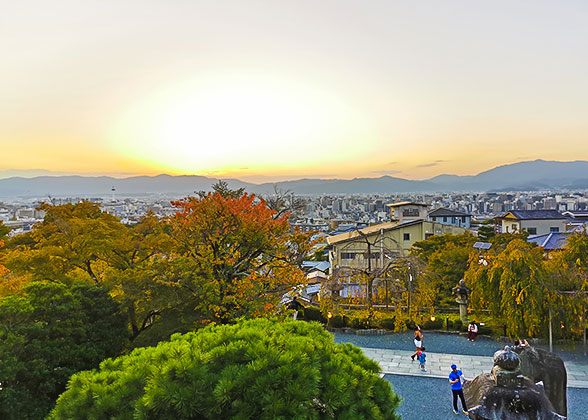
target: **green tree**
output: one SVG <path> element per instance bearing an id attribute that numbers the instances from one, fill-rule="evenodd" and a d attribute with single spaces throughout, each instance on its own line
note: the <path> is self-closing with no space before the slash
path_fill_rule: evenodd
<path id="1" fill-rule="evenodd" d="M 557 328 L 554 328 L 555 336 L 570 336 L 583 334 L 583 330 L 586 322 L 586 312 L 588 308 L 588 236 L 585 232 L 577 234 L 570 235 L 563 250 L 553 251 L 545 261 L 548 284 L 546 298 L 551 312 L 552 324 Z"/>
<path id="2" fill-rule="evenodd" d="M 433 236 L 424 241 L 416 242 L 411 249 L 411 255 L 418 257 L 425 264 L 428 280 L 431 288 L 435 290 L 436 303 L 453 304 L 452 290 L 463 276 L 468 267 L 469 256 L 474 252 L 473 245 L 477 239 L 472 234 L 468 233 L 458 235 L 449 234 Z"/>
<path id="3" fill-rule="evenodd" d="M 35 281 L 61 282 L 65 284 L 90 283 L 105 289 L 122 304 L 127 315 L 132 340 L 151 327 L 159 317 L 177 302 L 177 291 L 170 291 L 170 286 L 160 279 L 165 267 L 162 263 L 170 253 L 171 240 L 165 230 L 166 226 L 150 213 L 134 226 L 125 226 L 115 217 L 101 211 L 99 204 L 83 201 L 79 203 L 54 206 L 44 203 L 40 208 L 47 212 L 44 221 L 36 225 L 30 234 L 16 236 L 8 245 L 9 250 L 5 258 L 7 267 L 16 275 L 29 276 Z M 160 338 L 166 338 L 170 335 L 163 333 Z"/>
<path id="4" fill-rule="evenodd" d="M 11 229 L 8 227 L 4 225 L 2 221 L 0 221 L 0 240 L 4 239 Z"/>
<path id="5" fill-rule="evenodd" d="M 119 237 L 125 228 L 116 217 L 102 212 L 98 204 L 85 201 L 75 204 L 69 204 L 54 206 L 44 203 L 39 208 L 47 213 L 43 221 L 39 224 L 24 238 L 15 238 L 20 246 L 7 245 L 13 251 L 6 254 L 6 266 L 16 272 L 25 272 L 31 275 L 34 281 L 59 281 L 67 283 L 87 277 L 95 286 L 101 286 L 103 282 L 104 262 L 111 250 L 113 242 Z"/>
<path id="6" fill-rule="evenodd" d="M 545 325 L 546 299 L 550 292 L 547 286 L 546 274 L 543 262 L 543 252 L 541 248 L 535 247 L 521 238 L 517 238 L 510 241 L 504 250 L 500 252 L 490 252 L 486 257 L 486 264 L 480 264 L 477 255 L 473 254 L 470 260 L 470 267 L 466 273 L 465 278 L 467 284 L 472 290 L 471 298 L 472 304 L 476 309 L 489 309 L 494 317 L 506 326 L 511 335 L 532 336 L 540 332 L 541 326 Z"/>
<path id="7" fill-rule="evenodd" d="M 22 295 L 9 296 L 0 300 L 0 380 L 3 389 L 0 393 L 0 418 L 8 420 L 43 419 L 52 408 L 57 398 L 64 390 L 69 377 L 78 371 L 95 368 L 105 358 L 118 355 L 127 341 L 127 332 L 124 320 L 119 314 L 118 305 L 101 289 L 87 285 L 79 285 L 69 288 L 63 284 L 34 282 L 25 288 Z"/>
<path id="8" fill-rule="evenodd" d="M 490 219 L 483 222 L 479 227 L 477 234 L 480 241 L 485 242 L 489 242 L 496 234 L 495 227 L 495 223 L 494 219 Z"/>
<path id="9" fill-rule="evenodd" d="M 279 322 L 263 319 L 256 319 L 237 324 L 208 327 L 197 332 L 173 336 L 171 342 L 160 343 L 157 347 L 137 349 L 130 355 L 103 362 L 99 371 L 84 372 L 74 375 L 50 416 L 50 420 L 81 419 L 145 420 L 158 418 L 184 420 L 195 419 L 329 419 L 349 420 L 364 419 L 399 419 L 395 412 L 400 400 L 393 392 L 389 383 L 378 376 L 380 369 L 376 362 L 367 359 L 359 349 L 349 344 L 335 344 L 332 336 L 317 323 Z"/>

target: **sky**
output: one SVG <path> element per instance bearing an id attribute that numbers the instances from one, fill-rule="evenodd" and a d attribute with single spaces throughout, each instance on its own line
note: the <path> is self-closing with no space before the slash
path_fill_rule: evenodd
<path id="1" fill-rule="evenodd" d="M 195 174 L 255 182 L 305 178 L 340 178 L 392 176 L 420 180 L 441 174 L 473 175 L 500 165 L 528 160 L 588 160 L 588 2 L 577 0 L 562 2 L 531 0 L 481 2 L 465 0 L 426 1 L 272 0 L 118 0 L 70 1 L 23 0 L 3 3 L 0 23 L 0 175 L 53 174 L 113 175 Z"/>

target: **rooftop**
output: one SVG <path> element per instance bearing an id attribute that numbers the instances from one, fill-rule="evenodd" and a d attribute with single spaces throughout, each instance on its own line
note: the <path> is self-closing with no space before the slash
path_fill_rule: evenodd
<path id="1" fill-rule="evenodd" d="M 343 242 L 354 240 L 363 236 L 367 236 L 378 233 L 382 231 L 387 231 L 396 229 L 416 224 L 422 223 L 423 222 L 422 218 L 417 220 L 408 221 L 403 223 L 391 222 L 382 223 L 345 233 L 329 237 L 327 239 L 328 244 L 331 245 Z"/>
<path id="2" fill-rule="evenodd" d="M 506 218 L 522 220 L 537 220 L 554 219 L 563 220 L 566 218 L 562 214 L 555 210 L 512 210 L 503 214 L 500 218 Z"/>
<path id="3" fill-rule="evenodd" d="M 390 204 L 386 204 L 387 207 L 398 207 L 412 205 L 419 206 L 428 207 L 427 204 L 413 202 L 407 201 L 403 201 L 405 202 L 399 202 Z"/>
<path id="4" fill-rule="evenodd" d="M 433 210 L 428 213 L 429 216 L 438 217 L 457 217 L 472 216 L 469 214 L 465 213 L 448 209 L 444 208 L 439 208 L 434 210 Z"/>
<path id="5" fill-rule="evenodd" d="M 542 247 L 546 250 L 551 250 L 562 249 L 565 247 L 567 240 L 572 233 L 568 232 L 554 232 L 546 234 L 530 236 L 527 239 L 528 242 L 532 242 Z"/>

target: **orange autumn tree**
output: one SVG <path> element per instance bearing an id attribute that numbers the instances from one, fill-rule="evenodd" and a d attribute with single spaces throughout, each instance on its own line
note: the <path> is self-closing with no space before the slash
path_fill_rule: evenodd
<path id="1" fill-rule="evenodd" d="M 256 316 L 273 311 L 282 294 L 306 280 L 297 263 L 301 256 L 308 252 L 311 242 L 298 231 L 292 231 L 288 223 L 288 213 L 276 218 L 276 212 L 268 207 L 264 200 L 243 192 L 229 190 L 224 182 L 215 186 L 213 193 L 200 193 L 198 197 L 188 197 L 173 203 L 179 210 L 170 220 L 171 236 L 176 243 L 174 256 L 171 260 L 169 273 L 173 273 L 172 282 L 183 291 L 189 291 L 191 298 L 189 303 L 202 317 L 201 322 L 226 323 L 243 316 Z"/>

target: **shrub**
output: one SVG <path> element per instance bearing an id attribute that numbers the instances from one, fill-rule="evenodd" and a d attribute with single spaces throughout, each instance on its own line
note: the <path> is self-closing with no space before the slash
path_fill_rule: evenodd
<path id="1" fill-rule="evenodd" d="M 395 317 L 389 317 L 387 318 L 383 318 L 379 323 L 382 328 L 393 331 L 395 327 Z"/>
<path id="2" fill-rule="evenodd" d="M 400 418 L 394 413 L 400 402 L 387 380 L 378 377 L 380 369 L 377 363 L 366 358 L 358 348 L 350 344 L 335 344 L 332 335 L 317 324 L 291 321 L 279 322 L 263 319 L 256 319 L 233 325 L 210 326 L 195 333 L 172 336 L 171 342 L 162 342 L 156 347 L 136 349 L 129 355 L 102 362 L 99 370 L 83 372 L 73 376 L 66 391 L 59 399 L 56 407 L 49 417 L 50 420 L 81 419 L 105 419 L 128 420 L 167 419 L 181 420 L 198 419 L 367 419 L 395 420 Z"/>
<path id="3" fill-rule="evenodd" d="M 326 323 L 326 320 L 319 309 L 311 306 L 309 306 L 304 309 L 304 319 L 310 321 L 315 321 L 323 323 Z"/>
<path id="4" fill-rule="evenodd" d="M 487 326 L 479 326 L 478 330 L 478 334 L 481 335 L 493 335 L 493 331 L 491 327 Z"/>
<path id="5" fill-rule="evenodd" d="M 428 320 L 424 322 L 423 328 L 426 330 L 439 330 L 443 328 L 444 321 L 441 319 L 437 319 L 434 321 Z"/>
<path id="6" fill-rule="evenodd" d="M 328 320 L 328 324 L 330 327 L 337 328 L 341 328 L 346 327 L 347 323 L 347 318 L 344 316 L 338 315 L 334 315 L 333 317 Z"/>
<path id="7" fill-rule="evenodd" d="M 454 321 L 453 322 L 453 329 L 457 331 L 461 331 L 463 324 L 461 320 L 456 320 Z"/>

